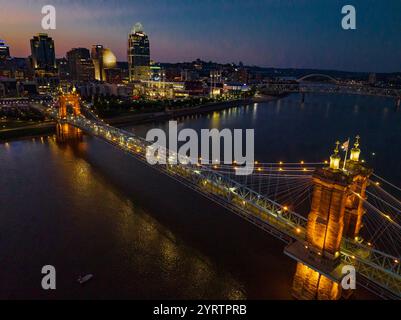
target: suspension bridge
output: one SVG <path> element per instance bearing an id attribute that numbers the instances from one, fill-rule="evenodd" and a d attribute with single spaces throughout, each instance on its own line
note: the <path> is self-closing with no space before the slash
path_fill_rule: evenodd
<path id="1" fill-rule="evenodd" d="M 246 176 L 236 175 L 237 164 L 228 165 L 212 161 L 208 165 L 164 148 L 158 148 L 158 157 L 180 160 L 163 164 L 150 165 L 151 167 L 196 191 L 285 243 L 285 253 L 297 261 L 297 270 L 294 276 L 293 295 L 299 299 L 339 299 L 341 295 L 342 266 L 353 265 L 357 272 L 357 284 L 386 299 L 401 299 L 401 269 L 400 265 L 401 247 L 401 189 L 373 172 L 364 162 L 359 160 L 359 142 L 357 141 L 346 164 L 339 160 L 338 147 L 328 162 L 316 163 L 299 162 L 295 163 L 255 163 L 254 173 Z M 146 159 L 151 146 L 150 142 L 130 132 L 109 125 L 100 119 L 87 108 L 82 108 L 79 96 L 74 92 L 61 94 L 58 101 L 45 112 L 57 121 L 57 135 L 60 141 L 79 138 L 84 133 L 94 136 L 149 165 Z"/>

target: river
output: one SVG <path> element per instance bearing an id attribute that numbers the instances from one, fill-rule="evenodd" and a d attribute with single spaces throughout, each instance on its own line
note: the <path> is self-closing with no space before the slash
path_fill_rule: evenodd
<path id="1" fill-rule="evenodd" d="M 111 146 L 93 137 L 85 137 L 82 142 L 62 146 L 57 144 L 53 137 L 43 137 L 0 144 L 0 298 L 77 299 L 95 298 L 178 299 L 204 298 L 211 299 L 291 299 L 290 290 L 296 263 L 283 254 L 284 244 L 256 228 L 235 215 Z M 380 175 L 401 186 L 401 112 L 395 108 L 394 100 L 384 98 L 340 95 L 308 95 L 302 105 L 297 94 L 279 100 L 232 108 L 206 115 L 178 118 L 179 128 L 255 128 L 255 159 L 262 162 L 294 162 L 299 161 L 320 162 L 329 158 L 336 140 L 344 140 L 359 134 L 361 139 L 362 156 Z M 41 287 L 41 267 L 49 264 L 55 266 L 57 273 L 57 289 L 45 291 Z M 155 127 L 167 128 L 165 121 L 127 128 L 140 135 L 145 135 L 148 129 Z M 77 276 L 92 272 L 95 278 L 83 288 L 76 282 Z M 357 290 L 354 299 L 373 297 L 363 290 Z"/>

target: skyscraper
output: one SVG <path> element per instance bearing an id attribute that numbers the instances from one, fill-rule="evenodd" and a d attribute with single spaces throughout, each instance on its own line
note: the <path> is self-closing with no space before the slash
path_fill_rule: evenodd
<path id="1" fill-rule="evenodd" d="M 141 23 L 136 23 L 133 27 L 128 37 L 128 53 L 129 75 L 129 81 L 140 80 L 150 80 L 150 57 L 149 40 L 147 35 L 143 32 L 143 28 Z"/>
<path id="2" fill-rule="evenodd" d="M 37 77 L 54 76 L 57 72 L 54 43 L 53 39 L 44 33 L 39 33 L 30 40 L 31 50 L 31 63 Z"/>
<path id="3" fill-rule="evenodd" d="M 94 66 L 90 57 L 90 53 L 89 49 L 85 48 L 74 48 L 67 52 L 68 65 L 70 76 L 72 80 L 89 82 L 94 79 Z"/>
<path id="4" fill-rule="evenodd" d="M 10 56 L 9 46 L 7 46 L 5 42 L 2 40 L 0 40 L 0 61 L 4 61 L 8 59 Z"/>

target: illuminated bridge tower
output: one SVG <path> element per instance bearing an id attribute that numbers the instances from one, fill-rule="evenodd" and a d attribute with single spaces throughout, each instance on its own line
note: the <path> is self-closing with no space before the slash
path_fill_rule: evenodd
<path id="1" fill-rule="evenodd" d="M 65 92 L 60 88 L 59 103 L 59 115 L 58 113 L 59 120 L 57 126 L 57 142 L 64 142 L 72 140 L 82 140 L 82 131 L 75 127 L 70 125 L 65 121 L 68 115 L 78 116 L 81 114 L 80 103 L 80 98 L 74 87 L 71 92 Z"/>
<path id="2" fill-rule="evenodd" d="M 74 87 L 71 92 L 69 92 L 65 93 L 64 91 L 60 90 L 59 103 L 59 117 L 60 119 L 64 119 L 67 117 L 68 111 L 72 111 L 71 113 L 75 116 L 77 116 L 81 114 L 80 107 L 80 102 L 79 95 L 76 91 L 75 87 Z"/>
<path id="3" fill-rule="evenodd" d="M 373 170 L 366 167 L 359 159 L 360 152 L 359 147 L 359 136 L 351 152 L 350 159 L 343 164 L 338 153 L 339 141 L 334 152 L 330 159 L 330 166 L 318 169 L 313 173 L 313 182 L 314 186 L 311 209 L 308 218 L 305 242 L 298 241 L 289 245 L 285 250 L 286 254 L 298 261 L 294 278 L 292 292 L 293 296 L 298 299 L 314 299 L 329 300 L 340 299 L 342 292 L 341 285 L 343 265 L 340 258 L 340 248 L 343 237 L 354 238 L 357 242 L 362 223 L 362 218 L 364 211 L 362 205 L 368 180 Z"/>

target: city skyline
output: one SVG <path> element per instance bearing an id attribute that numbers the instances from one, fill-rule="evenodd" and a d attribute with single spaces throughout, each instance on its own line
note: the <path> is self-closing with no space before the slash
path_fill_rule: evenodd
<path id="1" fill-rule="evenodd" d="M 71 48 L 83 47 L 89 48 L 94 44 L 100 43 L 111 49 L 116 54 L 118 61 L 127 61 L 127 37 L 132 26 L 138 21 L 142 22 L 151 42 L 151 60 L 163 62 L 193 61 L 198 58 L 224 63 L 241 61 L 247 65 L 256 65 L 264 67 L 329 69 L 349 71 L 382 72 L 396 72 L 401 70 L 401 44 L 397 39 L 401 24 L 400 2 L 393 1 L 384 4 L 373 1 L 353 1 L 357 11 L 357 30 L 342 30 L 340 26 L 342 1 L 329 2 L 303 1 L 277 4 L 271 1 L 241 3 L 234 1 L 229 4 L 207 2 L 186 4 L 182 1 L 169 2 L 159 1 L 151 8 L 142 3 L 121 1 L 102 2 L 102 6 L 94 6 L 94 1 L 88 1 L 84 4 L 79 1 L 68 2 L 68 12 L 66 2 L 59 1 L 27 3 L 19 0 L 4 4 L 5 11 L 9 13 L 3 20 L 4 27 L 0 37 L 9 45 L 12 56 L 21 57 L 29 55 L 29 40 L 34 33 L 45 32 L 54 39 L 57 58 L 64 57 Z M 39 27 L 42 16 L 40 9 L 45 4 L 53 4 L 57 11 L 57 29 L 44 31 Z M 11 19 L 16 14 L 20 15 L 19 24 L 15 24 Z M 376 12 L 386 15 L 385 22 Z M 74 18 L 68 13 L 74 11 Z"/>

